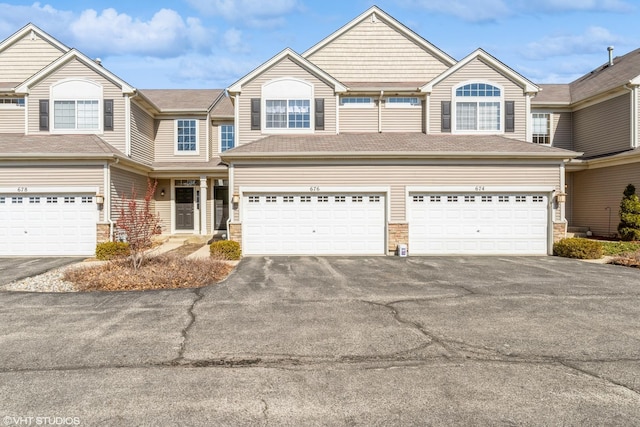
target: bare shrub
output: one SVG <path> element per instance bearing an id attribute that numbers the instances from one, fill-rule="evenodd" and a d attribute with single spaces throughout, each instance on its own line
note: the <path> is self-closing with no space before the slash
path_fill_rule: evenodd
<path id="1" fill-rule="evenodd" d="M 150 258 L 136 270 L 132 269 L 131 264 L 128 260 L 115 260 L 99 265 L 74 269 L 69 269 L 65 272 L 64 280 L 74 283 L 79 291 L 119 291 L 161 289 L 188 288 L 202 287 L 220 282 L 232 271 L 233 267 L 225 263 L 208 258 L 196 259 L 187 259 L 183 257 L 174 255 L 162 255 Z"/>

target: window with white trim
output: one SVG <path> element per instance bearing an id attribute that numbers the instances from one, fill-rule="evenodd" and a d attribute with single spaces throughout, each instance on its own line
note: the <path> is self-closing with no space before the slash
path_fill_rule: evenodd
<path id="1" fill-rule="evenodd" d="M 219 127 L 220 131 L 220 146 L 221 152 L 234 148 L 235 144 L 235 133 L 233 124 L 224 124 Z"/>
<path id="2" fill-rule="evenodd" d="M 24 108 L 25 106 L 25 100 L 24 98 L 12 97 L 4 97 L 0 98 L 0 108 L 13 108 L 20 107 Z"/>
<path id="3" fill-rule="evenodd" d="M 54 130 L 99 130 L 100 126 L 99 113 L 99 104 L 98 100 L 56 100 L 54 103 Z"/>
<path id="4" fill-rule="evenodd" d="M 389 97 L 386 101 L 386 108 L 408 108 L 419 107 L 421 103 L 418 97 Z"/>
<path id="5" fill-rule="evenodd" d="M 309 99 L 272 100 L 267 98 L 265 106 L 266 108 L 266 129 L 309 129 L 311 126 L 311 108 Z"/>
<path id="6" fill-rule="evenodd" d="M 358 97 L 352 96 L 348 97 L 340 97 L 340 107 L 357 108 L 369 108 L 374 107 L 374 103 L 373 98 L 369 97 Z"/>
<path id="7" fill-rule="evenodd" d="M 198 124 L 196 119 L 177 119 L 175 122 L 176 148 L 176 154 L 198 154 Z"/>
<path id="8" fill-rule="evenodd" d="M 550 113 L 532 113 L 532 142 L 539 144 L 550 144 Z"/>
<path id="9" fill-rule="evenodd" d="M 502 120 L 501 105 L 502 101 L 501 97 L 502 93 L 501 89 L 488 83 L 469 83 L 455 89 L 454 101 L 455 105 L 454 111 L 456 116 L 455 121 L 455 127 L 456 131 L 500 131 Z"/>

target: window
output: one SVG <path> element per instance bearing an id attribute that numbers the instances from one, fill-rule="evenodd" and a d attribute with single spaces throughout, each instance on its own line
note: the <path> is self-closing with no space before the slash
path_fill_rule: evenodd
<path id="1" fill-rule="evenodd" d="M 66 100 L 62 101 L 54 101 L 54 130 L 98 130 L 100 125 L 99 120 L 99 104 L 98 100 Z"/>
<path id="2" fill-rule="evenodd" d="M 550 144 L 550 114 L 546 113 L 533 113 L 532 115 L 533 135 L 532 142 L 539 144 Z"/>
<path id="3" fill-rule="evenodd" d="M 471 195 L 465 195 L 464 198 L 464 202 L 466 203 L 475 202 L 475 196 Z"/>
<path id="4" fill-rule="evenodd" d="M 220 138 L 221 152 L 234 148 L 234 140 L 235 138 L 234 125 L 220 125 Z"/>
<path id="5" fill-rule="evenodd" d="M 362 108 L 366 108 L 373 107 L 374 105 L 373 99 L 370 97 L 340 97 L 340 107 Z"/>
<path id="6" fill-rule="evenodd" d="M 300 99 L 296 100 L 266 100 L 266 127 L 272 129 L 309 129 L 311 124 L 311 111 L 309 99 Z"/>
<path id="7" fill-rule="evenodd" d="M 32 204 L 39 204 L 40 202 L 40 197 L 29 197 L 29 203 Z"/>
<path id="8" fill-rule="evenodd" d="M 455 90 L 455 115 L 456 113 L 455 125 L 457 131 L 501 131 L 501 89 L 492 85 L 484 83 L 470 83 L 460 87 Z"/>
<path id="9" fill-rule="evenodd" d="M 409 108 L 413 107 L 420 106 L 420 100 L 416 97 L 388 97 L 386 107 L 391 108 Z"/>
<path id="10" fill-rule="evenodd" d="M 193 119 L 178 119 L 176 122 L 176 153 L 197 154 L 198 149 L 197 144 L 197 120 Z"/>
<path id="11" fill-rule="evenodd" d="M 25 107 L 25 98 L 4 97 L 0 99 L 0 108 L 8 108 L 21 107 Z"/>
<path id="12" fill-rule="evenodd" d="M 424 202 L 424 196 L 420 195 L 413 195 L 412 198 L 413 202 L 419 203 Z"/>
<path id="13" fill-rule="evenodd" d="M 458 196 L 454 196 L 451 195 L 447 196 L 447 202 L 452 203 L 454 203 L 458 202 Z"/>
<path id="14" fill-rule="evenodd" d="M 294 201 L 294 196 L 283 196 L 283 202 L 286 203 L 293 203 Z"/>
<path id="15" fill-rule="evenodd" d="M 249 196 L 248 200 L 250 204 L 251 203 L 259 203 L 260 199 L 260 197 L 258 196 Z"/>

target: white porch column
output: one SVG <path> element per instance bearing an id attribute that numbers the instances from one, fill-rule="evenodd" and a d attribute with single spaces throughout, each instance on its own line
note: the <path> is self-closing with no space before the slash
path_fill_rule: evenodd
<path id="1" fill-rule="evenodd" d="M 202 175 L 200 178 L 200 235 L 207 235 L 207 205 L 208 201 L 207 194 L 208 196 L 207 177 Z"/>

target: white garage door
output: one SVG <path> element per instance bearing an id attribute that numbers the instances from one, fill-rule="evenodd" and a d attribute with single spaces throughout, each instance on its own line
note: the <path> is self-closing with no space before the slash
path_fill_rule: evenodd
<path id="1" fill-rule="evenodd" d="M 243 197 L 243 253 L 248 255 L 267 254 L 296 255 L 310 254 L 321 255 L 344 255 L 385 254 L 385 196 L 378 194 L 315 194 L 311 195 L 291 194 L 248 194 Z"/>
<path id="2" fill-rule="evenodd" d="M 0 256 L 42 256 L 91 255 L 95 253 L 96 237 L 97 210 L 94 197 L 90 195 L 74 195 L 70 194 L 60 195 L 53 194 L 29 195 L 0 195 Z"/>
<path id="3" fill-rule="evenodd" d="M 411 194 L 408 201 L 409 215 L 409 254 L 547 254 L 548 218 L 548 196 L 541 194 Z"/>

